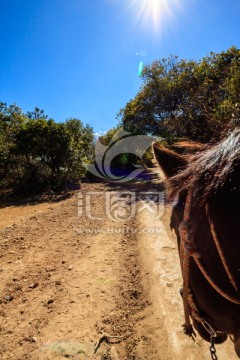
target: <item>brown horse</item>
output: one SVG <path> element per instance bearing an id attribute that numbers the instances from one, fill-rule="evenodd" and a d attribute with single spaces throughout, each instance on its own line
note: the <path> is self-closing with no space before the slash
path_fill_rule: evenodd
<path id="1" fill-rule="evenodd" d="M 167 193 L 168 199 L 173 202 L 173 206 L 170 226 L 174 229 L 177 237 L 183 276 L 183 295 L 185 315 L 185 329 L 188 334 L 193 335 L 190 318 L 194 327 L 205 340 L 218 343 L 225 341 L 228 335 L 233 337 L 236 353 L 240 358 L 240 130 L 238 127 L 216 145 L 203 147 L 196 154 L 188 156 L 180 155 L 157 144 L 153 145 L 155 157 L 166 178 Z"/>

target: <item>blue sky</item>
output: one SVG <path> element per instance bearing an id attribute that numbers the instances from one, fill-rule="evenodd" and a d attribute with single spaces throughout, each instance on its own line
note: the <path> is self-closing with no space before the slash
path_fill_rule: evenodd
<path id="1" fill-rule="evenodd" d="M 137 92 L 142 84 L 138 76 L 139 61 L 148 64 L 154 60 L 174 54 L 186 59 L 199 59 L 212 51 L 217 52 L 228 49 L 232 44 L 240 48 L 240 0 L 232 0 L 93 0 L 0 0 L 0 34 L 1 42 L 0 65 L 0 100 L 8 104 L 17 103 L 24 111 L 33 110 L 36 105 L 57 121 L 63 121 L 71 117 L 76 117 L 91 125 L 96 132 L 105 131 L 117 124 L 116 114 Z"/>

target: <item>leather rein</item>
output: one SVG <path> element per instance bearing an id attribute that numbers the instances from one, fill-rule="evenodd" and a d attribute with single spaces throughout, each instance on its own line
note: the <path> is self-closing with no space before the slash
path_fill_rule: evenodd
<path id="1" fill-rule="evenodd" d="M 192 336 L 194 332 L 190 319 L 190 314 L 196 321 L 200 322 L 210 335 L 211 344 L 214 348 L 214 340 L 217 336 L 217 333 L 222 333 L 213 329 L 205 317 L 201 316 L 201 312 L 196 304 L 190 284 L 190 258 L 192 257 L 204 277 L 213 288 L 224 298 L 233 303 L 240 305 L 239 289 L 230 270 L 225 256 L 218 238 L 216 229 L 210 215 L 208 204 L 205 208 L 210 227 L 211 234 L 218 253 L 229 280 L 236 293 L 236 296 L 232 296 L 228 294 L 219 287 L 209 274 L 203 265 L 201 259 L 201 254 L 198 250 L 192 233 L 191 216 L 193 194 L 192 190 L 189 190 L 186 197 L 183 219 L 179 227 L 180 239 L 180 257 L 183 280 L 183 303 L 184 307 L 185 323 L 183 326 L 186 334 Z"/>

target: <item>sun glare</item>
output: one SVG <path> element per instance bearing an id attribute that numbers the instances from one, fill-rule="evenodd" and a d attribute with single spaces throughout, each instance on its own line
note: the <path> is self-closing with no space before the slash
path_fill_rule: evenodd
<path id="1" fill-rule="evenodd" d="M 130 0 L 131 7 L 136 7 L 137 17 L 136 21 L 141 23 L 146 26 L 153 26 L 155 30 L 159 30 L 167 20 L 168 22 L 172 22 L 175 16 L 175 12 L 176 8 L 180 9 L 180 0 Z"/>

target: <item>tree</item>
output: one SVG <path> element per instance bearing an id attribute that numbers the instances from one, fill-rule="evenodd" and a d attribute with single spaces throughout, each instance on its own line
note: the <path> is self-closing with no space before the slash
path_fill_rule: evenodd
<path id="1" fill-rule="evenodd" d="M 69 118 L 64 125 L 65 126 L 65 130 L 69 137 L 69 146 L 68 161 L 66 170 L 68 174 L 69 179 L 76 179 L 82 177 L 86 173 L 87 165 L 93 161 L 94 151 L 93 140 L 94 136 L 93 133 L 93 129 L 88 125 L 84 126 L 80 119 L 74 118 Z"/>
<path id="2" fill-rule="evenodd" d="M 43 118 L 45 115 L 44 111 L 36 108 L 33 115 L 25 115 L 17 105 L 12 105 L 8 107 L 5 103 L 0 103 L 0 195 L 6 194 L 6 192 L 15 192 L 23 194 L 38 193 L 50 188 L 56 191 L 61 190 L 70 183 L 78 183 L 80 178 L 85 174 L 86 170 L 84 164 L 92 161 L 93 153 L 93 129 L 87 125 L 86 126 L 78 119 L 70 119 L 63 123 L 58 123 L 51 119 Z"/>
<path id="3" fill-rule="evenodd" d="M 52 120 L 39 119 L 37 120 L 30 120 L 24 124 L 17 134 L 14 150 L 16 154 L 23 157 L 25 161 L 24 167 L 28 174 L 29 179 L 35 183 L 45 181 L 47 177 L 49 182 L 52 184 L 55 178 L 61 176 L 61 168 L 65 168 L 67 165 L 70 139 L 66 132 L 63 124 L 56 123 Z M 45 179 L 41 178 L 43 174 L 47 175 Z"/>
<path id="4" fill-rule="evenodd" d="M 144 133 L 163 136 L 170 142 L 180 138 L 185 138 L 197 141 L 206 142 L 219 139 L 222 132 L 231 121 L 234 116 L 236 120 L 239 116 L 240 65 L 240 50 L 234 47 L 224 52 L 218 53 L 212 53 L 199 61 L 189 60 L 180 60 L 176 57 L 170 56 L 169 58 L 156 61 L 145 67 L 142 77 L 143 84 L 136 97 L 128 102 L 124 108 L 120 110 L 119 115 L 120 122 L 126 130 L 136 133 Z"/>
<path id="5" fill-rule="evenodd" d="M 26 121 L 26 117 L 23 113 L 21 109 L 15 104 L 8 107 L 6 103 L 0 102 L 0 190 L 13 187 L 17 183 L 21 182 L 21 158 L 14 153 L 13 149 L 16 138 L 16 134 Z"/>
<path id="6" fill-rule="evenodd" d="M 34 107 L 36 108 L 32 111 L 28 111 L 26 115 L 28 115 L 26 116 L 30 118 L 28 119 L 33 119 L 37 120 L 42 119 L 47 119 L 48 117 L 49 116 L 45 114 L 44 110 L 42 110 L 37 107 Z"/>

